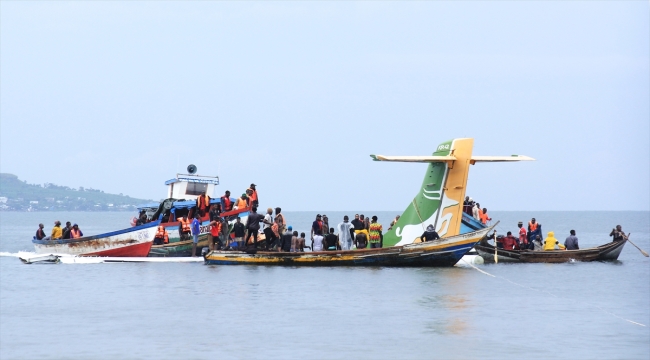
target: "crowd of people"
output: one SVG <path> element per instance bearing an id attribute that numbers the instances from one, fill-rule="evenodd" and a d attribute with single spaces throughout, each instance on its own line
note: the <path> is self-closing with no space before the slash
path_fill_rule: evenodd
<path id="1" fill-rule="evenodd" d="M 50 236 L 46 236 L 44 229 L 44 225 L 41 223 L 38 228 L 34 237 L 35 239 L 40 240 L 44 240 L 51 241 L 49 240 L 70 239 L 74 239 L 83 237 L 83 232 L 79 228 L 78 224 L 73 224 L 69 221 L 66 222 L 66 226 L 62 229 L 60 220 L 56 220 L 52 229 Z"/>
<path id="2" fill-rule="evenodd" d="M 463 212 L 471 216 L 478 221 L 480 221 L 483 225 L 487 225 L 488 221 L 492 220 L 488 215 L 488 208 L 481 208 L 480 203 L 476 202 L 470 197 L 466 195 L 463 205 Z"/>
<path id="3" fill-rule="evenodd" d="M 518 237 L 513 236 L 509 230 L 505 236 L 496 236 L 496 241 L 497 247 L 507 250 L 528 250 L 539 251 L 562 250 L 580 250 L 579 241 L 575 230 L 570 230 L 569 235 L 562 244 L 557 238 L 556 240 L 554 231 L 549 231 L 545 239 L 542 239 L 541 226 L 534 217 L 528 223 L 527 228 L 523 226 L 523 222 L 518 222 L 518 229 L 519 227 Z M 618 241 L 627 240 L 627 236 L 622 230 L 621 225 L 617 225 L 611 232 L 609 236 L 613 237 L 613 241 Z M 494 233 L 487 238 L 494 239 L 496 234 Z"/>

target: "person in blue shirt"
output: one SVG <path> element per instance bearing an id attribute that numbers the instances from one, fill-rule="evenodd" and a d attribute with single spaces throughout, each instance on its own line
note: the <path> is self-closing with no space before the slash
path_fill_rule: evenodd
<path id="1" fill-rule="evenodd" d="M 200 231 L 200 227 L 199 214 L 197 213 L 194 218 L 190 226 L 191 232 L 193 237 L 192 252 L 192 257 L 196 257 L 196 250 L 198 242 Z"/>

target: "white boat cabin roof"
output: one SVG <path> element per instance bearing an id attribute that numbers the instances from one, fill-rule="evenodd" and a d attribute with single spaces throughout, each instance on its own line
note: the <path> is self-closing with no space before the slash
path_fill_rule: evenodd
<path id="1" fill-rule="evenodd" d="M 167 193 L 167 198 L 184 199 L 195 199 L 202 194 L 206 194 L 212 197 L 216 186 L 219 185 L 219 176 L 205 176 L 185 174 L 177 174 L 176 177 L 165 182 L 168 188 Z"/>

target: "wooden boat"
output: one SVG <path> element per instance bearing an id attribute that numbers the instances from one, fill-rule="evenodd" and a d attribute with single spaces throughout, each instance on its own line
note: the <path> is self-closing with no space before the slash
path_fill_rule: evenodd
<path id="1" fill-rule="evenodd" d="M 83 256 L 104 256 L 127 257 L 142 257 L 147 256 L 151 248 L 157 228 L 158 221 L 143 225 L 107 233 L 91 236 L 86 236 L 74 239 L 42 240 L 32 239 L 37 254 L 65 254 Z"/>
<path id="2" fill-rule="evenodd" d="M 479 162 L 490 162 L 534 160 L 524 156 L 472 156 L 473 139 L 451 139 L 439 145 L 431 156 L 393 156 L 371 155 L 373 160 L 380 161 L 428 163 L 423 182 L 418 193 L 389 231 L 382 235 L 385 248 L 337 251 L 304 252 L 259 252 L 255 249 L 245 252 L 212 251 L 204 256 L 206 265 L 227 265 L 250 264 L 260 265 L 359 266 L 452 266 L 494 227 L 487 228 L 462 213 L 469 166 Z M 430 225 L 442 239 L 422 243 L 418 242 L 423 233 Z"/>
<path id="3" fill-rule="evenodd" d="M 438 240 L 377 249 L 367 249 L 340 251 L 301 252 L 258 252 L 252 253 L 228 251 L 213 251 L 205 256 L 205 264 L 212 265 L 278 265 L 301 266 L 363 266 L 436 267 L 452 266 L 492 229 L 496 224 L 491 227 Z"/>
<path id="4" fill-rule="evenodd" d="M 558 263 L 574 261 L 580 261 L 584 262 L 591 261 L 610 261 L 617 260 L 627 240 L 611 242 L 597 247 L 575 250 L 553 250 L 547 251 L 519 250 L 505 250 L 500 248 L 496 250 L 497 257 L 499 262 L 547 263 Z M 495 248 L 485 240 L 475 246 L 476 250 L 483 259 L 487 262 L 494 262 Z"/>

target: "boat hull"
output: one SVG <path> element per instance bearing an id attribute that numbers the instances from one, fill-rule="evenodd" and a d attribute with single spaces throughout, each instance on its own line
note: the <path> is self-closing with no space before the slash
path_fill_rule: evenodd
<path id="1" fill-rule="evenodd" d="M 573 261 L 580 261 L 584 262 L 593 261 L 612 261 L 617 260 L 626 242 L 627 241 L 619 241 L 605 244 L 597 247 L 577 250 L 561 250 L 539 251 L 524 250 L 522 251 L 497 249 L 497 253 L 498 261 L 532 263 L 561 263 Z M 495 251 L 494 246 L 485 242 L 475 246 L 477 251 L 486 262 L 494 262 L 494 255 Z"/>
<path id="2" fill-rule="evenodd" d="M 205 256 L 205 264 L 210 265 L 269 265 L 292 266 L 366 266 L 411 267 L 446 267 L 455 265 L 474 245 L 482 239 L 492 227 L 435 241 L 376 249 L 370 249 L 338 251 L 304 252 L 259 252 L 252 254 L 243 252 L 221 251 L 212 251 Z"/>
<path id="3" fill-rule="evenodd" d="M 152 222 L 144 225 L 108 233 L 74 239 L 42 240 L 32 240 L 37 254 L 65 254 L 81 256 L 108 256 L 131 257 L 145 257 L 150 251 L 156 231 L 157 226 L 157 222 Z"/>

